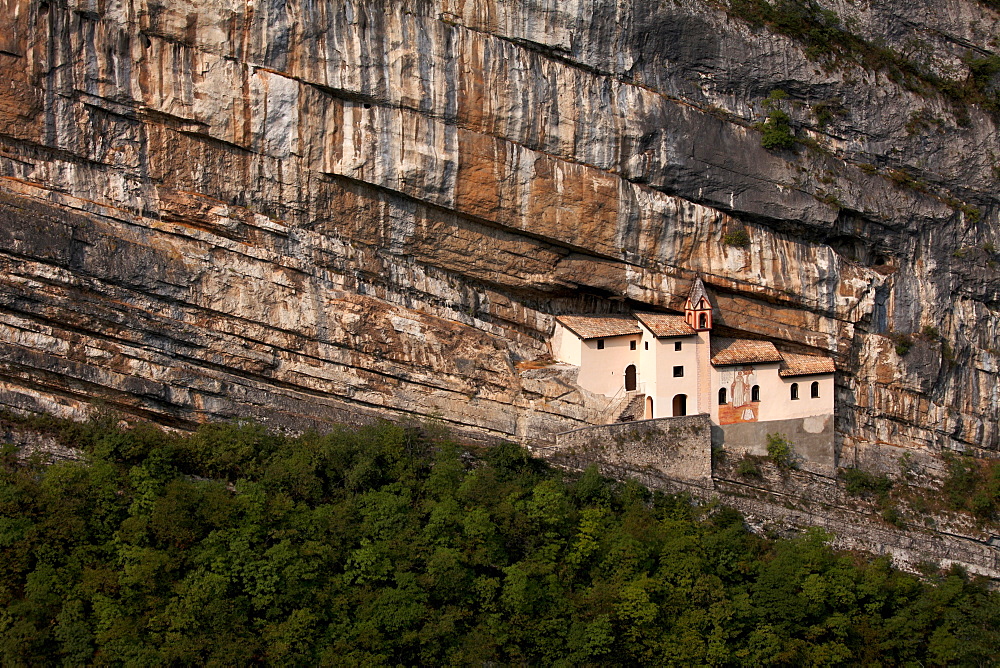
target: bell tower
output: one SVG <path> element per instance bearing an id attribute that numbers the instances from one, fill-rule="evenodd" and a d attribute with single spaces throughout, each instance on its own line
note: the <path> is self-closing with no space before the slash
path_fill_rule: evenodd
<path id="1" fill-rule="evenodd" d="M 712 307 L 704 285 L 699 275 L 695 280 L 685 305 L 685 322 L 697 331 L 707 331 L 712 329 Z"/>

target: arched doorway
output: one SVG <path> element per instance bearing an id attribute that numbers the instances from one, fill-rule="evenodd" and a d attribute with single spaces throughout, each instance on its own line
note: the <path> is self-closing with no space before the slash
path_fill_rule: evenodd
<path id="1" fill-rule="evenodd" d="M 630 364 L 625 370 L 625 391 L 634 391 L 637 387 L 637 373 L 635 365 Z"/>
<path id="2" fill-rule="evenodd" d="M 684 394 L 678 394 L 673 399 L 673 417 L 686 416 L 686 406 L 687 396 Z"/>
<path id="3" fill-rule="evenodd" d="M 653 419 L 654 416 L 653 411 L 653 397 L 646 397 L 646 405 L 644 419 Z"/>

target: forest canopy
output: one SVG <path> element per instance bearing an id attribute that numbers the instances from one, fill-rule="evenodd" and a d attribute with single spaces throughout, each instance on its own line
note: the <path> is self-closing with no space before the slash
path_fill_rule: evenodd
<path id="1" fill-rule="evenodd" d="M 432 428 L 405 428 L 388 423 L 289 438 L 248 422 L 207 425 L 191 435 L 169 434 L 150 426 L 120 427 L 114 419 L 61 428 L 63 441 L 85 452 L 84 462 L 19 462 L 12 445 L 3 448 L 0 476 L 0 663 L 6 665 L 49 663 L 398 665 L 494 663 L 692 665 L 991 664 L 1000 641 L 1000 596 L 958 571 L 928 573 L 925 580 L 894 570 L 887 558 L 870 559 L 831 550 L 818 530 L 783 540 L 750 534 L 736 511 L 601 478 L 594 468 L 574 475 L 550 468 L 509 443 L 477 452 Z"/>

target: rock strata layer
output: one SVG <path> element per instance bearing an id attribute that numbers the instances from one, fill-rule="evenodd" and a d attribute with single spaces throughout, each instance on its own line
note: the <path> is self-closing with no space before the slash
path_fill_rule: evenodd
<path id="1" fill-rule="evenodd" d="M 6 30 L 0 36 L 0 343 L 0 405 L 80 417 L 96 397 L 122 411 L 176 426 L 247 414 L 295 427 L 387 416 L 441 419 L 485 438 L 531 439 L 601 420 L 608 402 L 578 390 L 568 369 L 527 369 L 546 355 L 554 314 L 677 307 L 696 273 L 715 291 L 719 325 L 837 358 L 839 447 L 855 462 L 889 449 L 995 451 L 1000 448 L 998 382 L 1000 285 L 997 190 L 1000 162 L 996 119 L 982 106 L 841 55 L 836 58 L 700 0 L 607 3 L 588 0 L 410 0 L 128 2 L 0 0 Z M 884 45 L 938 76 L 998 88 L 985 63 L 996 57 L 1000 14 L 972 0 L 860 3 L 823 2 L 863 43 Z M 757 124 L 777 107 L 787 113 L 799 142 L 793 150 L 765 150 Z M 748 231 L 749 246 L 726 243 L 739 228 Z"/>

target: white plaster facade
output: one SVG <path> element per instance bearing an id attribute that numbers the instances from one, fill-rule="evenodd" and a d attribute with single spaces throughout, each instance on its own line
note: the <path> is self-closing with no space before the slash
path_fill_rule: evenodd
<path id="1" fill-rule="evenodd" d="M 697 406 L 699 391 L 699 358 L 704 355 L 708 342 L 698 336 L 663 338 L 657 338 L 645 325 L 640 325 L 642 332 L 642 347 L 646 355 L 640 356 L 639 369 L 640 390 L 653 402 L 651 412 L 647 401 L 647 418 L 670 416 L 674 415 L 673 404 L 675 398 L 684 396 L 685 414 L 694 414 L 693 408 Z"/>
<path id="2" fill-rule="evenodd" d="M 742 339 L 712 339 L 712 308 L 703 284 L 697 279 L 682 316 L 648 313 L 608 316 L 559 316 L 552 342 L 553 355 L 558 361 L 579 366 L 578 384 L 587 390 L 610 397 L 644 395 L 646 419 L 705 413 L 718 425 L 748 422 L 764 422 L 834 414 L 834 368 L 832 359 L 779 352 L 771 342 Z"/>
<path id="3" fill-rule="evenodd" d="M 637 347 L 640 340 L 640 335 L 631 335 L 603 339 L 605 348 L 598 349 L 598 340 L 582 341 L 579 384 L 596 393 L 612 396 L 624 389 L 626 374 L 630 365 L 634 365 L 638 376 L 638 366 L 637 351 L 629 349 L 631 344 L 635 343 Z"/>

